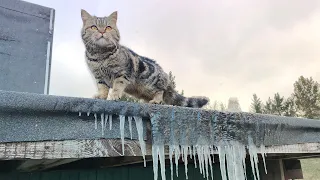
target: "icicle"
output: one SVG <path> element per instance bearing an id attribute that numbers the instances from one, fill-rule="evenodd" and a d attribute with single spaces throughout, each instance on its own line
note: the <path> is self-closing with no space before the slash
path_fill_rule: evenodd
<path id="1" fill-rule="evenodd" d="M 83 115 L 81 114 L 83 113 L 79 112 L 79 116 Z"/>
<path id="2" fill-rule="evenodd" d="M 97 114 L 95 112 L 94 116 L 95 120 L 95 129 L 97 129 Z"/>
<path id="3" fill-rule="evenodd" d="M 203 174 L 204 179 L 205 177 L 204 162 L 203 153 L 203 151 L 202 146 L 197 146 L 197 152 L 199 163 L 199 165 L 200 173 Z"/>
<path id="4" fill-rule="evenodd" d="M 153 164 L 154 180 L 157 180 L 158 178 L 158 147 L 156 145 L 152 145 L 152 152 Z"/>
<path id="5" fill-rule="evenodd" d="M 235 178 L 235 167 L 234 167 L 236 164 L 236 159 L 234 159 L 234 155 L 233 146 L 228 145 L 227 147 L 226 145 L 226 159 L 227 171 L 228 179 L 239 179 L 239 180 L 242 178 L 240 177 Z"/>
<path id="6" fill-rule="evenodd" d="M 188 152 L 188 146 L 183 146 L 182 149 L 184 162 L 185 170 L 185 175 L 187 180 L 188 178 L 188 166 L 187 168 L 188 162 L 188 158 L 187 160 Z"/>
<path id="7" fill-rule="evenodd" d="M 251 166 L 252 166 L 252 170 L 254 177 L 255 180 L 260 180 L 258 165 L 258 159 L 257 154 L 258 152 L 256 146 L 254 145 L 252 137 L 249 136 L 248 139 L 248 146 L 250 158 Z"/>
<path id="8" fill-rule="evenodd" d="M 181 157 L 183 163 L 184 161 L 184 153 L 183 146 L 181 146 Z"/>
<path id="9" fill-rule="evenodd" d="M 208 154 L 209 156 L 208 151 L 208 146 L 203 146 L 203 150 L 204 158 L 205 166 L 206 176 L 207 180 L 208 180 L 209 175 L 208 170 L 209 169 L 208 166 L 209 165 L 208 162 Z"/>
<path id="10" fill-rule="evenodd" d="M 197 147 L 193 146 L 193 154 L 194 158 L 193 156 L 194 160 L 195 168 L 197 168 L 196 154 L 196 148 Z"/>
<path id="11" fill-rule="evenodd" d="M 124 156 L 124 131 L 125 117 L 124 115 L 119 115 L 120 123 L 120 130 L 122 145 L 122 156 Z"/>
<path id="12" fill-rule="evenodd" d="M 131 138 L 132 141 L 132 116 L 128 116 L 129 129 Z"/>
<path id="13" fill-rule="evenodd" d="M 213 170 L 211 156 L 211 149 L 210 147 L 209 154 L 209 158 L 208 156 L 209 160 L 209 163 L 211 175 L 211 179 L 213 180 Z M 214 155 L 213 154 L 213 156 L 214 156 Z"/>
<path id="14" fill-rule="evenodd" d="M 164 146 L 163 144 L 161 145 L 153 145 L 152 148 L 153 166 L 154 176 L 154 180 L 157 180 L 158 178 L 158 162 L 160 159 L 160 164 L 161 174 L 162 180 L 166 180 L 165 169 L 165 157 L 164 150 Z"/>
<path id="15" fill-rule="evenodd" d="M 87 112 L 87 116 L 90 116 L 90 112 Z"/>
<path id="16" fill-rule="evenodd" d="M 265 158 L 266 156 L 265 150 L 265 146 L 263 144 L 260 146 L 261 152 L 260 150 L 261 154 L 261 157 L 262 155 L 264 166 L 265 172 L 267 175 L 267 170 Z"/>
<path id="17" fill-rule="evenodd" d="M 162 144 L 163 145 L 158 145 L 158 147 L 160 162 L 161 174 L 162 180 L 166 180 L 165 169 L 165 156 L 164 149 L 164 145 Z"/>
<path id="18" fill-rule="evenodd" d="M 109 115 L 109 120 L 110 130 L 112 130 L 112 115 Z"/>
<path id="19" fill-rule="evenodd" d="M 138 134 L 138 139 L 140 144 L 141 150 L 142 155 L 144 160 L 144 167 L 146 167 L 145 154 L 146 156 L 146 147 L 145 142 L 143 136 L 143 124 L 142 117 L 140 117 L 134 116 L 134 119 L 135 121 Z"/>
<path id="20" fill-rule="evenodd" d="M 105 117 L 104 118 L 104 113 L 101 113 L 101 126 L 102 136 L 104 136 L 104 123 L 105 125 L 104 121 Z"/>
<path id="21" fill-rule="evenodd" d="M 172 159 L 174 148 L 171 144 L 169 147 L 169 154 L 170 164 L 171 176 L 171 180 L 173 180 L 173 163 Z"/>
<path id="22" fill-rule="evenodd" d="M 108 115 L 105 115 L 104 126 L 106 129 L 108 119 Z"/>
<path id="23" fill-rule="evenodd" d="M 176 175 L 178 178 L 178 163 L 180 156 L 180 149 L 179 145 L 175 145 L 174 147 L 175 157 L 176 171 Z"/>
<path id="24" fill-rule="evenodd" d="M 220 163 L 220 168 L 222 180 L 227 180 L 226 173 L 225 159 L 226 151 L 225 153 L 226 148 L 225 150 L 224 146 L 218 146 L 219 159 Z"/>

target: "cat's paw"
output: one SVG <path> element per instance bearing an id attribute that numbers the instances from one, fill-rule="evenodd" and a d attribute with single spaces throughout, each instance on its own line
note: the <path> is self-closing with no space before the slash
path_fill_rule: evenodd
<path id="1" fill-rule="evenodd" d="M 121 96 L 120 95 L 116 93 L 112 93 L 112 95 L 111 93 L 107 100 L 116 101 L 120 100 Z"/>
<path id="2" fill-rule="evenodd" d="M 104 94 L 98 93 L 97 95 L 96 93 L 93 97 L 93 98 L 98 99 L 107 99 L 108 98 L 108 94 Z"/>
<path id="3" fill-rule="evenodd" d="M 149 101 L 149 103 L 154 104 L 163 104 L 163 101 L 159 100 L 155 99 L 157 100 L 153 100 Z"/>

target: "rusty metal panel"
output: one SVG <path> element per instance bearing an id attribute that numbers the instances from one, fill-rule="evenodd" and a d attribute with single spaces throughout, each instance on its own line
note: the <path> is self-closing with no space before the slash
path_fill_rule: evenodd
<path id="1" fill-rule="evenodd" d="M 1 0 L 0 3 L 0 90 L 35 93 L 44 94 L 48 94 L 50 78 L 51 55 L 52 47 L 54 23 L 54 9 L 18 0 Z"/>

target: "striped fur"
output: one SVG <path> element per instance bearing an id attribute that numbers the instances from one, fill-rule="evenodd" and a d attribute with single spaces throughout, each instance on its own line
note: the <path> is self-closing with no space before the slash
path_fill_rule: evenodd
<path id="1" fill-rule="evenodd" d="M 130 49 L 120 44 L 120 35 L 116 25 L 117 19 L 117 11 L 106 17 L 100 17 L 92 16 L 84 10 L 81 10 L 81 14 L 83 22 L 83 27 L 81 31 L 82 38 L 86 49 L 85 56 L 88 66 L 95 78 L 98 85 L 98 93 L 95 98 L 114 100 L 120 99 L 124 93 L 126 93 L 150 103 L 160 104 L 160 103 L 179 106 L 200 108 L 207 104 L 209 99 L 205 97 L 194 97 L 188 98 L 181 95 L 174 89 L 174 86 L 169 77 L 157 63 L 153 60 L 139 55 Z M 109 93 L 109 89 L 113 90 Z"/>

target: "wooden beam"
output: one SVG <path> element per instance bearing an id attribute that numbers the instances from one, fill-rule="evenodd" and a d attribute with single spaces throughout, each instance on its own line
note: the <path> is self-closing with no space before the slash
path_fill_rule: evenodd
<path id="1" fill-rule="evenodd" d="M 97 157 L 109 157 L 132 156 L 142 156 L 139 141 L 133 140 L 125 139 L 125 152 L 123 156 L 122 151 L 121 139 L 95 139 L 93 140 L 75 140 L 53 141 L 29 142 L 20 142 L 0 143 L 0 160 L 21 159 L 77 159 Z M 320 143 L 304 143 L 306 144 L 286 145 L 266 147 L 265 153 L 271 157 L 274 155 L 285 155 L 289 158 L 290 154 L 295 156 L 298 154 L 304 155 L 313 154 L 313 155 L 320 154 Z M 146 142 L 146 155 L 151 155 L 151 144 Z M 166 155 L 168 152 L 168 148 L 165 149 Z M 214 154 L 218 154 L 215 151 Z"/>
<path id="2" fill-rule="evenodd" d="M 57 159 L 51 160 L 53 159 L 47 160 L 31 159 L 25 161 L 19 166 L 17 168 L 18 171 L 25 171 L 25 172 L 29 171 L 44 170 L 59 166 L 65 164 L 70 163 L 81 159 Z"/>
<path id="3" fill-rule="evenodd" d="M 123 156 L 122 151 L 121 140 L 117 139 L 97 139 L 93 140 L 73 140 L 55 141 L 33 142 L 20 142 L 4 143 L 0 143 L 0 160 L 21 159 L 63 159 L 76 158 L 78 159 L 94 157 L 112 157 Z M 124 156 L 142 156 L 140 146 L 138 141 L 134 140 L 125 140 L 125 147 Z M 146 153 L 150 155 L 151 153 L 151 145 L 146 144 Z"/>
<path id="4" fill-rule="evenodd" d="M 316 153 L 320 153 L 320 143 L 305 143 L 301 144 L 286 145 L 272 146 L 266 147 L 266 153 L 271 154 L 280 154 L 278 153 L 285 154 L 283 153 L 288 154 L 309 153 L 307 154 Z"/>

